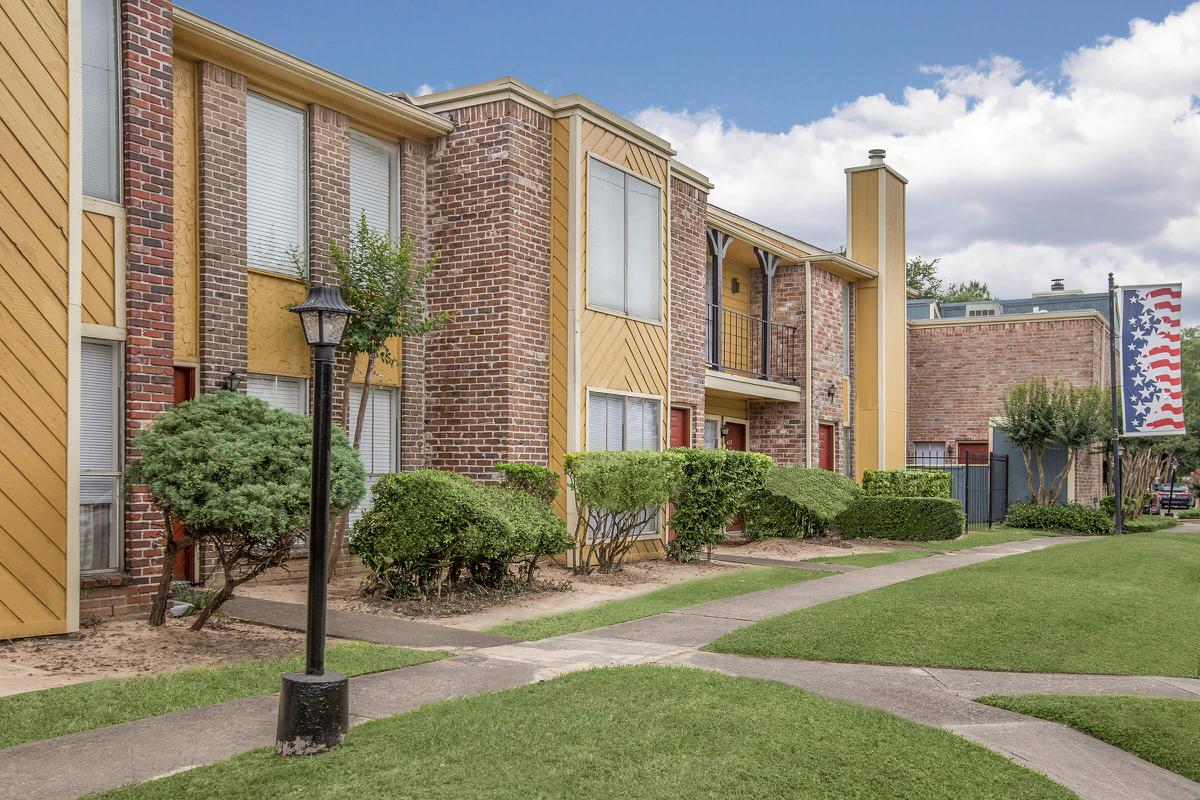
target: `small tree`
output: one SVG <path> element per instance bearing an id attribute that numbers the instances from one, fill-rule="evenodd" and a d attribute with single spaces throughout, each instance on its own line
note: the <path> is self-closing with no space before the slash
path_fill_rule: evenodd
<path id="1" fill-rule="evenodd" d="M 939 299 L 943 302 L 983 302 L 995 300 L 987 284 L 977 280 L 972 280 L 966 282 L 950 284 L 945 292 Z"/>
<path id="2" fill-rule="evenodd" d="M 355 449 L 360 448 L 365 416 L 373 378 L 377 365 L 394 365 L 396 358 L 389 345 L 397 338 L 426 335 L 442 327 L 449 318 L 446 314 L 427 314 L 422 290 L 436 263 L 436 257 L 420 261 L 414 257 L 415 240 L 408 234 L 398 241 L 369 227 L 364 213 L 349 234 L 346 250 L 330 243 L 330 257 L 340 279 L 343 299 L 360 313 L 349 318 L 339 351 L 348 355 L 354 367 L 365 356 L 364 376 L 356 415 L 351 428 L 351 440 Z M 349 517 L 343 513 L 334 522 L 329 544 L 329 577 L 333 575 L 338 555 L 343 545 Z M 347 383 L 352 377 L 352 371 L 345 376 Z"/>
<path id="3" fill-rule="evenodd" d="M 1003 401 L 1005 417 L 997 426 L 1021 452 L 1027 475 L 1027 485 L 1030 497 L 1036 504 L 1052 504 L 1061 493 L 1078 453 L 1104 440 L 1110 433 L 1106 395 L 1096 386 L 1072 387 L 1058 380 L 1051 387 L 1044 378 L 1040 377 L 1013 387 Z M 1058 473 L 1049 477 L 1046 473 L 1045 457 L 1047 450 L 1057 446 L 1066 452 L 1065 463 Z"/>
<path id="4" fill-rule="evenodd" d="M 919 256 L 914 256 L 906 261 L 906 287 L 916 292 L 918 297 L 934 299 L 940 297 L 942 293 L 942 281 L 938 274 L 937 265 L 941 258 L 925 259 Z"/>
<path id="5" fill-rule="evenodd" d="M 626 555 L 680 486 L 682 458 L 672 451 L 619 451 L 571 454 L 566 457 L 564 467 L 576 501 L 577 520 L 573 552 L 576 573 L 587 575 L 597 568 L 606 574 L 619 570 Z"/>
<path id="6" fill-rule="evenodd" d="M 151 625 L 163 625 L 170 594 L 175 554 L 181 546 L 199 542 L 213 547 L 221 564 L 224 583 L 191 627 L 199 631 L 214 611 L 231 596 L 235 588 L 285 560 L 307 526 L 310 505 L 311 418 L 271 408 L 266 402 L 223 390 L 183 404 L 160 417 L 135 440 L 140 457 L 130 465 L 130 479 L 148 486 L 167 523 L 160 581 L 149 619 Z M 364 495 L 364 470 L 342 430 L 333 430 L 331 466 L 331 506 L 339 511 L 353 506 Z M 179 542 L 170 541 L 171 519 L 179 522 L 186 536 Z"/>

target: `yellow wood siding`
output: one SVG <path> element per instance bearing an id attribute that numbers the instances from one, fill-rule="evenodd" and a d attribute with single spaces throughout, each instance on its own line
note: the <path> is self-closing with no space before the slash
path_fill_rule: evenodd
<path id="1" fill-rule="evenodd" d="M 906 455 L 907 343 L 907 300 L 905 274 L 905 184 L 890 172 L 885 174 L 886 230 L 885 263 L 880 272 L 886 271 L 886 289 L 884 315 L 884 348 L 887 427 L 882 457 L 884 468 L 903 468 Z"/>
<path id="2" fill-rule="evenodd" d="M 748 402 L 744 399 L 721 396 L 705 393 L 705 414 L 709 416 L 721 416 L 744 420 L 748 420 Z"/>
<path id="3" fill-rule="evenodd" d="M 668 183 L 668 163 L 665 159 L 586 119 L 581 122 L 580 169 L 581 222 L 579 229 L 581 260 L 580 290 L 586 303 L 587 267 L 587 163 L 589 155 L 596 155 L 660 186 L 662 274 L 662 324 L 655 324 L 584 308 L 580 322 L 580 422 L 582 442 L 586 442 L 586 389 L 610 389 L 661 396 L 665 402 L 660 414 L 660 445 L 666 447 L 666 404 L 669 384 L 668 313 L 668 253 L 669 231 L 667 187 Z"/>
<path id="4" fill-rule="evenodd" d="M 117 317 L 116 286 L 116 230 L 117 222 L 114 217 L 91 211 L 85 211 L 83 215 L 82 238 L 83 267 L 82 272 L 82 322 L 106 326 L 115 326 L 121 323 Z"/>
<path id="5" fill-rule="evenodd" d="M 0 327 L 5 333 L 0 339 L 0 638 L 63 632 L 67 629 L 67 534 L 68 397 L 69 213 L 68 64 L 67 3 L 63 0 L 0 0 L 0 181 Z"/>
<path id="6" fill-rule="evenodd" d="M 564 456 L 569 450 L 568 419 L 570 323 L 569 285 L 570 217 L 570 119 L 562 118 L 554 121 L 552 133 L 551 251 L 549 405 L 549 441 L 548 466 L 562 476 Z M 555 504 L 560 515 L 566 517 L 566 480 L 564 475 L 560 480 L 560 492 Z"/>
<path id="7" fill-rule="evenodd" d="M 174 357 L 178 362 L 199 363 L 199 306 L 197 201 L 196 63 L 190 60 L 176 59 L 174 63 L 174 287 Z"/>

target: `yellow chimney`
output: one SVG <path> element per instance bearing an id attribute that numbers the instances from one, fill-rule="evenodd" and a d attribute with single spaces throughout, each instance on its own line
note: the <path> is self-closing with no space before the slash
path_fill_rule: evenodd
<path id="1" fill-rule="evenodd" d="M 872 149 L 868 165 L 847 168 L 847 257 L 877 270 L 878 278 L 856 284 L 856 459 L 856 472 L 860 479 L 864 469 L 903 468 L 906 454 L 906 380 L 907 338 L 905 260 L 905 195 L 907 180 L 885 163 L 885 150 Z"/>

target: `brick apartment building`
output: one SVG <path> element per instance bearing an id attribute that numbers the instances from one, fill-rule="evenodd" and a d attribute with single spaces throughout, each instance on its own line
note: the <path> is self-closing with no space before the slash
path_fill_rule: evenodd
<path id="1" fill-rule="evenodd" d="M 1010 455 L 1010 502 L 1027 495 L 1022 458 L 995 428 L 994 422 L 1003 415 L 1002 399 L 1013 386 L 1037 377 L 1065 381 L 1074 386 L 1109 386 L 1107 293 L 1088 294 L 1054 280 L 1051 289 L 1022 299 L 967 303 L 939 303 L 925 299 L 909 299 L 908 422 L 908 460 L 923 464 L 981 463 L 989 452 Z M 1061 499 L 1094 505 L 1104 493 L 1105 465 L 1102 455 L 1080 454 Z M 1061 453 L 1050 453 L 1046 464 L 1063 463 Z"/>
<path id="2" fill-rule="evenodd" d="M 557 467 L 573 451 L 698 446 L 754 449 L 786 462 L 853 473 L 903 464 L 905 411 L 904 179 L 874 150 L 867 164 L 847 169 L 847 255 L 832 253 L 708 203 L 711 181 L 677 160 L 668 142 L 579 95 L 552 98 L 512 78 L 416 98 L 372 90 L 159 0 L 84 0 L 24 0 L 0 24 L 3 40 L 28 43 L 20 69 L 0 79 L 14 97 L 34 98 L 33 87 L 56 85 L 57 101 L 0 108 L 6 126 L 36 139 L 37 148 L 0 147 L 16 179 L 3 178 L 5 189 L 35 200 L 0 219 L 3 231 L 21 250 L 2 253 L 2 273 L 26 291 L 0 293 L 5 317 L 21 321 L 21 336 L 0 355 L 0 388 L 7 392 L 0 450 L 15 476 L 0 487 L 0 536 L 22 546 L 1 549 L 0 637 L 63 632 L 90 618 L 144 613 L 155 577 L 164 530 L 151 498 L 122 479 L 137 433 L 160 413 L 198 393 L 230 387 L 302 414 L 308 409 L 309 353 L 288 304 L 305 296 L 296 262 L 318 283 L 334 280 L 328 250 L 363 213 L 375 229 L 413 237 L 420 254 L 439 254 L 426 294 L 430 310 L 454 313 L 437 335 L 392 343 L 397 364 L 375 373 L 361 452 L 370 477 L 427 465 L 492 480 L 496 461 L 525 461 Z M 210 576 L 204 553 L 179 565 L 195 581 Z M 14 25 L 30 4 L 55 25 Z M 662 553 L 665 527 L 640 545 L 643 557 Z M 81 55 L 80 83 L 62 57 L 72 42 Z M 358 393 L 337 397 L 342 420 L 355 415 Z M 342 374 L 361 381 L 362 365 L 342 364 Z"/>

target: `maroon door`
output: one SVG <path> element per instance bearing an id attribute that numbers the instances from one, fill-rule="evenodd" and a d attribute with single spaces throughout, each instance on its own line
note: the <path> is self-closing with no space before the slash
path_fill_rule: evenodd
<path id="1" fill-rule="evenodd" d="M 669 447 L 691 447 L 691 414 L 689 409 L 683 408 L 670 408 L 670 430 Z"/>
<path id="2" fill-rule="evenodd" d="M 965 443 L 961 441 L 958 445 L 958 464 L 982 465 L 988 462 L 989 456 L 988 442 Z"/>
<path id="3" fill-rule="evenodd" d="M 195 369 L 188 367 L 174 367 L 174 393 L 173 401 L 176 406 L 195 397 Z M 173 573 L 174 579 L 195 582 L 195 546 L 191 545 L 176 552 Z M 177 540 L 184 538 L 184 531 L 178 522 L 173 521 L 172 539 Z"/>
<path id="4" fill-rule="evenodd" d="M 827 424 L 819 424 L 819 467 L 826 470 L 834 471 L 834 426 Z"/>
<path id="5" fill-rule="evenodd" d="M 723 425 L 726 429 L 724 437 L 724 449 L 746 451 L 746 425 L 741 423 L 727 422 Z M 737 532 L 743 531 L 743 524 L 740 515 L 735 515 L 728 527 L 728 531 Z"/>

